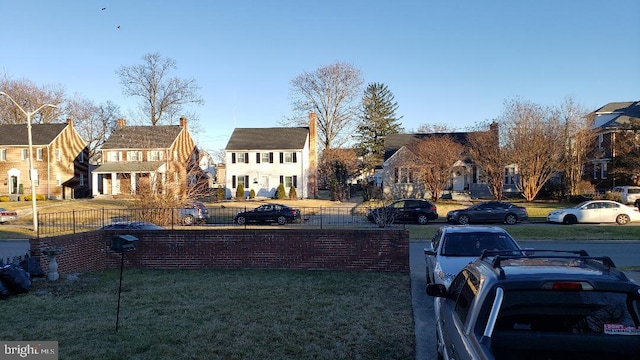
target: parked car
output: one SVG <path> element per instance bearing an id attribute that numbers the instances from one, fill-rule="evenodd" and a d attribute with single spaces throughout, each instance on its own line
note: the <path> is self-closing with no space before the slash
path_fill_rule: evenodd
<path id="1" fill-rule="evenodd" d="M 202 202 L 194 201 L 189 203 L 180 209 L 180 221 L 183 225 L 188 226 L 198 223 L 206 222 L 209 216 L 208 210 Z"/>
<path id="2" fill-rule="evenodd" d="M 529 254 L 487 252 L 459 273 L 448 288 L 441 284 L 429 284 L 426 289 L 428 295 L 436 297 L 434 303 L 437 351 L 439 359 L 593 359 L 640 359 L 640 286 L 616 268 L 608 257 L 591 257 L 584 251 L 560 251 L 528 250 Z"/>
<path id="3" fill-rule="evenodd" d="M 464 266 L 478 258 L 484 249 L 495 250 L 510 250 L 517 254 L 521 253 L 522 249 L 506 230 L 496 226 L 487 226 L 478 225 L 474 226 L 444 226 L 437 230 L 431 242 L 431 246 L 425 249 L 426 277 L 427 284 L 434 283 L 442 284 L 448 287 L 455 276 L 461 271 Z"/>
<path id="4" fill-rule="evenodd" d="M 164 230 L 165 228 L 155 224 L 149 222 L 141 221 L 124 221 L 122 222 L 115 222 L 111 224 L 105 226 L 100 229 L 104 230 Z"/>
<path id="5" fill-rule="evenodd" d="M 449 211 L 447 214 L 447 222 L 465 225 L 471 223 L 505 223 L 511 225 L 515 224 L 520 221 L 524 221 L 528 219 L 528 213 L 526 208 L 508 202 L 498 201 L 488 201 L 475 204 L 467 208 Z"/>
<path id="6" fill-rule="evenodd" d="M 252 210 L 239 212 L 233 217 L 233 221 L 238 224 L 241 225 L 248 223 L 277 223 L 281 225 L 299 220 L 301 216 L 300 210 L 281 204 L 263 204 Z"/>
<path id="7" fill-rule="evenodd" d="M 367 212 L 367 219 L 372 222 L 377 223 L 383 223 L 406 222 L 417 223 L 423 225 L 438 218 L 437 210 L 436 206 L 427 200 L 421 199 L 404 199 L 396 201 L 389 205 L 382 207 L 371 209 Z"/>
<path id="8" fill-rule="evenodd" d="M 640 186 L 615 186 L 611 191 L 611 192 L 620 196 L 620 202 L 624 204 L 633 204 L 637 207 L 640 202 Z"/>
<path id="9" fill-rule="evenodd" d="M 547 217 L 548 222 L 568 224 L 585 223 L 611 223 L 615 222 L 621 225 L 634 221 L 640 221 L 640 213 L 638 208 L 631 207 L 614 201 L 606 200 L 594 200 L 583 202 L 571 208 L 559 209 L 550 212 Z"/>
<path id="10" fill-rule="evenodd" d="M 5 209 L 7 208 L 0 208 L 0 223 L 4 223 L 13 221 L 17 220 L 18 216 L 16 211 L 10 210 Z"/>

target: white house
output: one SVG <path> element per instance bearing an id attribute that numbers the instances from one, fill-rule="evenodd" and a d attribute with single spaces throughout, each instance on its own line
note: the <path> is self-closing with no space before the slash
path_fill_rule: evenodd
<path id="1" fill-rule="evenodd" d="M 316 142 L 317 134 L 316 126 L 317 118 L 313 112 L 309 116 L 309 127 L 238 128 L 235 129 L 225 149 L 226 174 L 225 178 L 226 188 L 231 190 L 231 195 L 235 196 L 238 185 L 243 185 L 247 197 L 251 190 L 255 191 L 256 197 L 273 198 L 280 183 L 284 184 L 287 195 L 292 187 L 295 187 L 298 198 L 317 198 L 317 165 L 318 159 Z"/>

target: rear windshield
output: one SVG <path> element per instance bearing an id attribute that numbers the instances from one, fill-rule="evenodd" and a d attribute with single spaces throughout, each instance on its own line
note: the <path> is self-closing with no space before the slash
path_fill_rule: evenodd
<path id="1" fill-rule="evenodd" d="M 622 293 L 591 291 L 559 291 L 555 290 L 523 291 L 512 291 L 505 291 L 504 298 L 496 325 L 496 330 L 506 330 L 587 334 L 631 335 L 640 336 L 640 321 L 639 317 L 640 302 L 637 298 L 633 299 L 627 293 Z"/>
<path id="2" fill-rule="evenodd" d="M 442 255 L 449 256 L 480 256 L 483 250 L 519 250 L 514 240 L 504 233 L 478 232 L 473 233 L 450 233 L 445 236 Z"/>

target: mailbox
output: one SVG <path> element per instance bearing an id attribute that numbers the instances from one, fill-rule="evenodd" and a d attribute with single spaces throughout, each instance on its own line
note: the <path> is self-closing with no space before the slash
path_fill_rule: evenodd
<path id="1" fill-rule="evenodd" d="M 138 241 L 138 238 L 131 235 L 119 235 L 112 238 L 111 246 L 111 250 L 115 252 L 121 253 L 129 251 L 135 250 L 135 241 Z"/>

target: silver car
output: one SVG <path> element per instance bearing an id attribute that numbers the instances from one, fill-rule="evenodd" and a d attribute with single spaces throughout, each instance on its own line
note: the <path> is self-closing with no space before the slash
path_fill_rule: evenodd
<path id="1" fill-rule="evenodd" d="M 505 229 L 495 226 L 446 226 L 440 228 L 433 236 L 430 248 L 424 248 L 426 267 L 426 278 L 427 284 L 435 283 L 444 285 L 448 288 L 452 280 L 462 269 L 466 265 L 474 261 L 481 255 L 483 250 L 514 250 L 517 254 L 521 253 L 521 248 Z"/>

